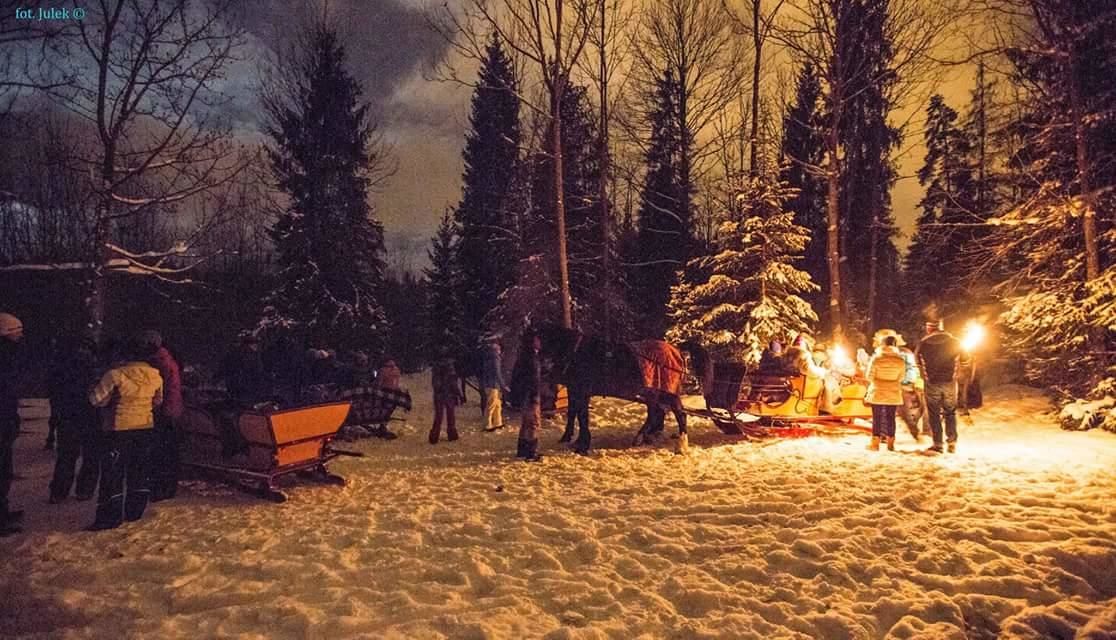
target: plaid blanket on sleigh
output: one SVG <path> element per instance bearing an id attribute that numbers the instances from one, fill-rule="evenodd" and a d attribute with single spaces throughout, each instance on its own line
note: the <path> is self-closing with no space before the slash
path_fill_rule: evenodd
<path id="1" fill-rule="evenodd" d="M 377 386 L 365 386 L 341 390 L 340 398 L 351 401 L 351 409 L 346 423 L 355 425 L 370 424 L 382 424 L 387 422 L 397 407 L 409 412 L 412 408 L 412 400 L 410 395 L 406 390 L 382 388 Z"/>

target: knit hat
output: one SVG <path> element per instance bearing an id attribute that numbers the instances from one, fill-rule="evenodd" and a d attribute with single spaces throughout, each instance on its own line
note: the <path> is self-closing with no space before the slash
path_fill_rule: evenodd
<path id="1" fill-rule="evenodd" d="M 0 313 L 0 337 L 7 337 L 21 334 L 23 330 L 23 324 L 18 318 L 13 315 L 6 313 Z"/>

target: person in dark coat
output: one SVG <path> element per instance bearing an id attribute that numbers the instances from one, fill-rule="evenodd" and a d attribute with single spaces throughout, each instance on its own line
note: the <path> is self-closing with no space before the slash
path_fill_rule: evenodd
<path id="1" fill-rule="evenodd" d="M 305 349 L 291 336 L 281 335 L 270 345 L 262 358 L 269 378 L 274 383 L 274 394 L 283 406 L 295 406 L 301 401 L 306 377 Z"/>
<path id="2" fill-rule="evenodd" d="M 971 388 L 974 383 L 976 370 L 974 355 L 969 351 L 962 349 L 959 356 L 957 377 L 958 379 L 958 399 L 957 403 L 958 413 L 963 416 L 969 416 L 970 408 L 975 408 L 970 404 Z"/>
<path id="3" fill-rule="evenodd" d="M 269 379 L 260 354 L 259 341 L 254 335 L 247 334 L 242 337 L 240 347 L 226 356 L 221 368 L 221 376 L 224 380 L 230 399 L 242 407 L 249 407 L 267 399 L 270 389 Z"/>
<path id="4" fill-rule="evenodd" d="M 517 447 L 517 457 L 530 461 L 538 461 L 542 459 L 538 452 L 538 429 L 541 423 L 541 395 L 540 390 L 542 385 L 541 340 L 537 334 L 529 333 L 524 335 L 524 342 L 520 350 L 519 370 L 514 373 L 512 394 L 513 400 L 521 407 L 521 424 Z"/>
<path id="5" fill-rule="evenodd" d="M 758 365 L 757 372 L 759 375 L 772 376 L 779 376 L 784 375 L 783 352 L 783 345 L 777 340 L 771 340 L 768 345 L 763 351 Z"/>
<path id="6" fill-rule="evenodd" d="M 453 359 L 449 358 L 441 358 L 432 366 L 432 385 L 435 415 L 433 425 L 429 435 L 430 444 L 437 444 L 440 438 L 442 420 L 444 415 L 446 420 L 447 428 L 447 440 L 456 441 L 459 437 L 456 427 L 455 418 L 455 407 L 464 400 L 460 390 L 460 383 Z"/>
<path id="7" fill-rule="evenodd" d="M 61 344 L 48 374 L 48 387 L 52 420 L 57 418 L 57 456 L 50 486 L 50 504 L 63 502 L 74 488 L 75 471 L 80 457 L 81 464 L 77 477 L 75 495 L 79 501 L 93 498 L 100 475 L 100 455 L 98 447 L 100 428 L 97 412 L 87 399 L 87 391 L 97 380 L 97 371 L 94 353 L 95 347 L 91 337 Z"/>
<path id="8" fill-rule="evenodd" d="M 22 377 L 18 361 L 18 345 L 23 337 L 23 326 L 20 320 L 11 314 L 0 313 L 0 535 L 7 535 L 21 530 L 19 523 L 23 515 L 23 510 L 12 510 L 8 501 L 8 495 L 14 475 L 13 462 L 13 450 L 20 426 L 20 418 L 18 412 L 18 382 Z"/>
<path id="9" fill-rule="evenodd" d="M 925 387 L 926 408 L 933 439 L 933 446 L 926 451 L 931 454 L 943 452 L 943 420 L 945 429 L 945 442 L 950 453 L 956 452 L 957 432 L 957 371 L 961 348 L 959 341 L 949 333 L 943 330 L 940 322 L 926 322 L 926 334 L 920 343 L 916 352 Z"/>
<path id="10" fill-rule="evenodd" d="M 224 379 L 229 400 L 217 409 L 218 421 L 221 427 L 222 441 L 222 452 L 226 457 L 247 451 L 248 443 L 240 432 L 237 423 L 240 414 L 244 409 L 251 408 L 267 399 L 270 391 L 269 379 L 260 354 L 258 340 L 254 335 L 245 334 L 238 349 L 230 353 L 223 362 L 220 371 L 220 376 Z"/>
<path id="11" fill-rule="evenodd" d="M 504 427 L 504 421 L 502 411 L 503 396 L 506 390 L 502 367 L 502 352 L 499 340 L 494 337 L 489 340 L 485 348 L 481 379 L 481 384 L 484 393 L 486 426 L 485 431 L 495 431 Z"/>
<path id="12" fill-rule="evenodd" d="M 163 342 L 161 335 L 154 331 L 145 331 L 141 337 L 145 347 L 153 354 L 147 362 L 159 371 L 164 384 L 163 401 L 155 413 L 155 424 L 150 483 L 151 487 L 151 502 L 157 502 L 175 497 L 177 492 L 179 471 L 178 432 L 177 422 L 184 409 L 180 367 Z"/>

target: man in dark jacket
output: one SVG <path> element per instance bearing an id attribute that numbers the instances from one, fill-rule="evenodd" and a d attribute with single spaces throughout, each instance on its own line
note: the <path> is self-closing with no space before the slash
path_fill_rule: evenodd
<path id="1" fill-rule="evenodd" d="M 538 335 L 530 333 L 525 335 L 520 351 L 520 361 L 516 366 L 520 368 L 513 377 L 512 396 L 521 408 L 521 426 L 518 440 L 517 457 L 534 462 L 541 460 L 538 450 L 538 436 L 537 432 L 541 422 L 541 405 L 540 388 L 542 384 L 541 355 L 541 341 Z"/>
<path id="2" fill-rule="evenodd" d="M 945 440 L 950 453 L 955 452 L 957 437 L 957 365 L 961 350 L 960 342 L 949 333 L 943 330 L 940 322 L 926 322 L 927 334 L 919 344 L 916 354 L 924 381 L 927 413 L 933 439 L 933 445 L 927 453 L 943 453 L 943 436 L 942 423 L 944 417 L 945 427 Z"/>
<path id="3" fill-rule="evenodd" d="M 18 524 L 23 515 L 22 510 L 11 510 L 7 498 L 14 474 L 13 463 L 13 453 L 14 443 L 19 431 L 18 397 L 17 382 L 22 377 L 17 360 L 17 346 L 23 337 L 23 327 L 21 321 L 11 314 L 0 313 L 0 536 L 15 533 L 21 530 Z"/>
<path id="4" fill-rule="evenodd" d="M 57 421 L 57 456 L 50 488 L 50 503 L 59 503 L 66 499 L 74 486 L 75 472 L 79 457 L 82 462 L 77 476 L 76 495 L 79 500 L 91 500 L 97 487 L 100 473 L 100 455 L 98 447 L 100 432 L 97 412 L 87 399 L 87 392 L 98 379 L 94 354 L 95 345 L 90 337 L 61 344 L 48 376 L 48 391 L 50 399 L 52 420 Z"/>

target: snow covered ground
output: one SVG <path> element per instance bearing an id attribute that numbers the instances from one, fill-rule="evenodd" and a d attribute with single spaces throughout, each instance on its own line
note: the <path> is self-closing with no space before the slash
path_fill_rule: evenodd
<path id="1" fill-rule="evenodd" d="M 1058 430 L 1041 395 L 1018 386 L 992 390 L 972 426 L 962 425 L 960 454 L 933 458 L 909 454 L 916 444 L 901 433 L 901 453 L 865 452 L 866 436 L 806 439 L 768 444 L 738 443 L 698 421 L 689 457 L 674 456 L 668 447 L 630 449 L 626 446 L 643 416 L 631 404 L 594 400 L 597 453 L 587 460 L 560 449 L 556 422 L 543 434 L 548 456 L 542 464 L 513 463 L 516 431 L 481 434 L 475 406 L 463 412 L 463 440 L 431 446 L 424 441 L 429 417 L 427 382 L 424 376 L 408 381 L 419 405 L 410 415 L 399 440 L 357 442 L 367 458 L 338 460 L 331 468 L 350 479 L 346 488 L 307 485 L 292 488 L 286 505 L 265 503 L 215 484 L 191 481 L 176 501 L 155 505 L 143 521 L 98 534 L 78 531 L 93 518 L 91 503 L 45 504 L 51 457 L 40 449 L 44 424 L 31 422 L 19 443 L 14 503 L 28 510 L 26 533 L 0 541 L 0 637 L 297 638 L 846 638 L 867 639 L 1116 638 L 1116 436 L 1104 432 L 1071 433 Z"/>

